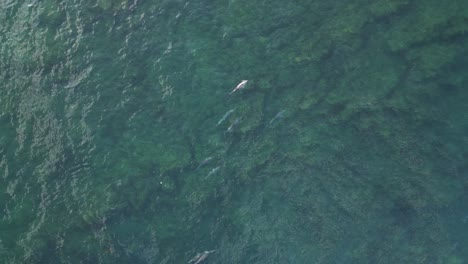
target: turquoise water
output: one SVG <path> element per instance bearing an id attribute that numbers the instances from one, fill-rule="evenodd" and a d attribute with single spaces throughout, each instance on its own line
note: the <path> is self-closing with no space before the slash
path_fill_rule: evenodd
<path id="1" fill-rule="evenodd" d="M 2 1 L 0 9 L 0 263 L 188 263 L 249 263 L 438 263 L 459 264 L 468 262 L 468 92 L 468 2 L 382 0 L 372 1 L 257 1 L 245 0 L 77 1 Z M 230 94 L 242 80 L 248 80 L 244 87 Z M 203 260 L 196 254 L 212 250 Z"/>

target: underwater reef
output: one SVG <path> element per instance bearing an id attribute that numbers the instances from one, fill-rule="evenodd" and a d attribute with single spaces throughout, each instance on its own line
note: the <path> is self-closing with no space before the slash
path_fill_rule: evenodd
<path id="1" fill-rule="evenodd" d="M 466 223 L 468 150 L 468 74 L 468 1 L 449 2 L 392 0 L 360 1 L 194 1 L 42 1 L 30 6 L 20 2 L 0 7 L 0 75 L 4 88 L 0 90 L 0 206 L 3 212 L 0 224 L 0 263 L 185 263 L 198 252 L 217 249 L 203 263 L 464 263 L 468 258 L 468 240 L 459 234 L 467 229 Z M 242 80 L 249 80 L 244 89 L 230 95 L 231 90 Z"/>

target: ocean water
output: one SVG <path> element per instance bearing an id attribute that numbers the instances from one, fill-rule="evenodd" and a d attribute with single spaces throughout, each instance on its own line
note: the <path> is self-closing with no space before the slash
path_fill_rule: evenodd
<path id="1" fill-rule="evenodd" d="M 346 1 L 158 0 L 110 0 L 26 1 L 0 0 L 0 263 L 225 263 L 427 263 L 460 264 L 468 262 L 468 56 L 468 1 L 350 0 Z M 248 80 L 238 91 L 230 92 L 243 80 Z"/>

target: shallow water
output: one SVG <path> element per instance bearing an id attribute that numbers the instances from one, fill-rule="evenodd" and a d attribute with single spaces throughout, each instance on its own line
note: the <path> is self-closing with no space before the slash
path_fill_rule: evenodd
<path id="1" fill-rule="evenodd" d="M 412 1 L 307 1 L 256 1 L 238 0 L 216 1 L 3 1 L 0 5 L 0 210 L 0 263 L 186 263 L 200 252 L 214 250 L 202 263 L 465 263 L 468 259 L 468 209 L 468 115 L 468 74 L 468 2 Z M 248 80 L 244 88 L 229 94 L 243 80 Z"/>

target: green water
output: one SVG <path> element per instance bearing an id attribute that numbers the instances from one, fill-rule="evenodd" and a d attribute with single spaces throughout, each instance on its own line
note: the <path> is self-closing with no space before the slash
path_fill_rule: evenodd
<path id="1" fill-rule="evenodd" d="M 345 1 L 159 0 L 20 1 L 1 0 L 0 11 L 0 263 L 187 263 L 200 252 L 216 250 L 199 263 L 428 263 L 457 264 L 468 263 L 468 44 L 468 1 L 349 0 Z M 248 80 L 244 88 L 229 94 L 242 80 Z"/>

